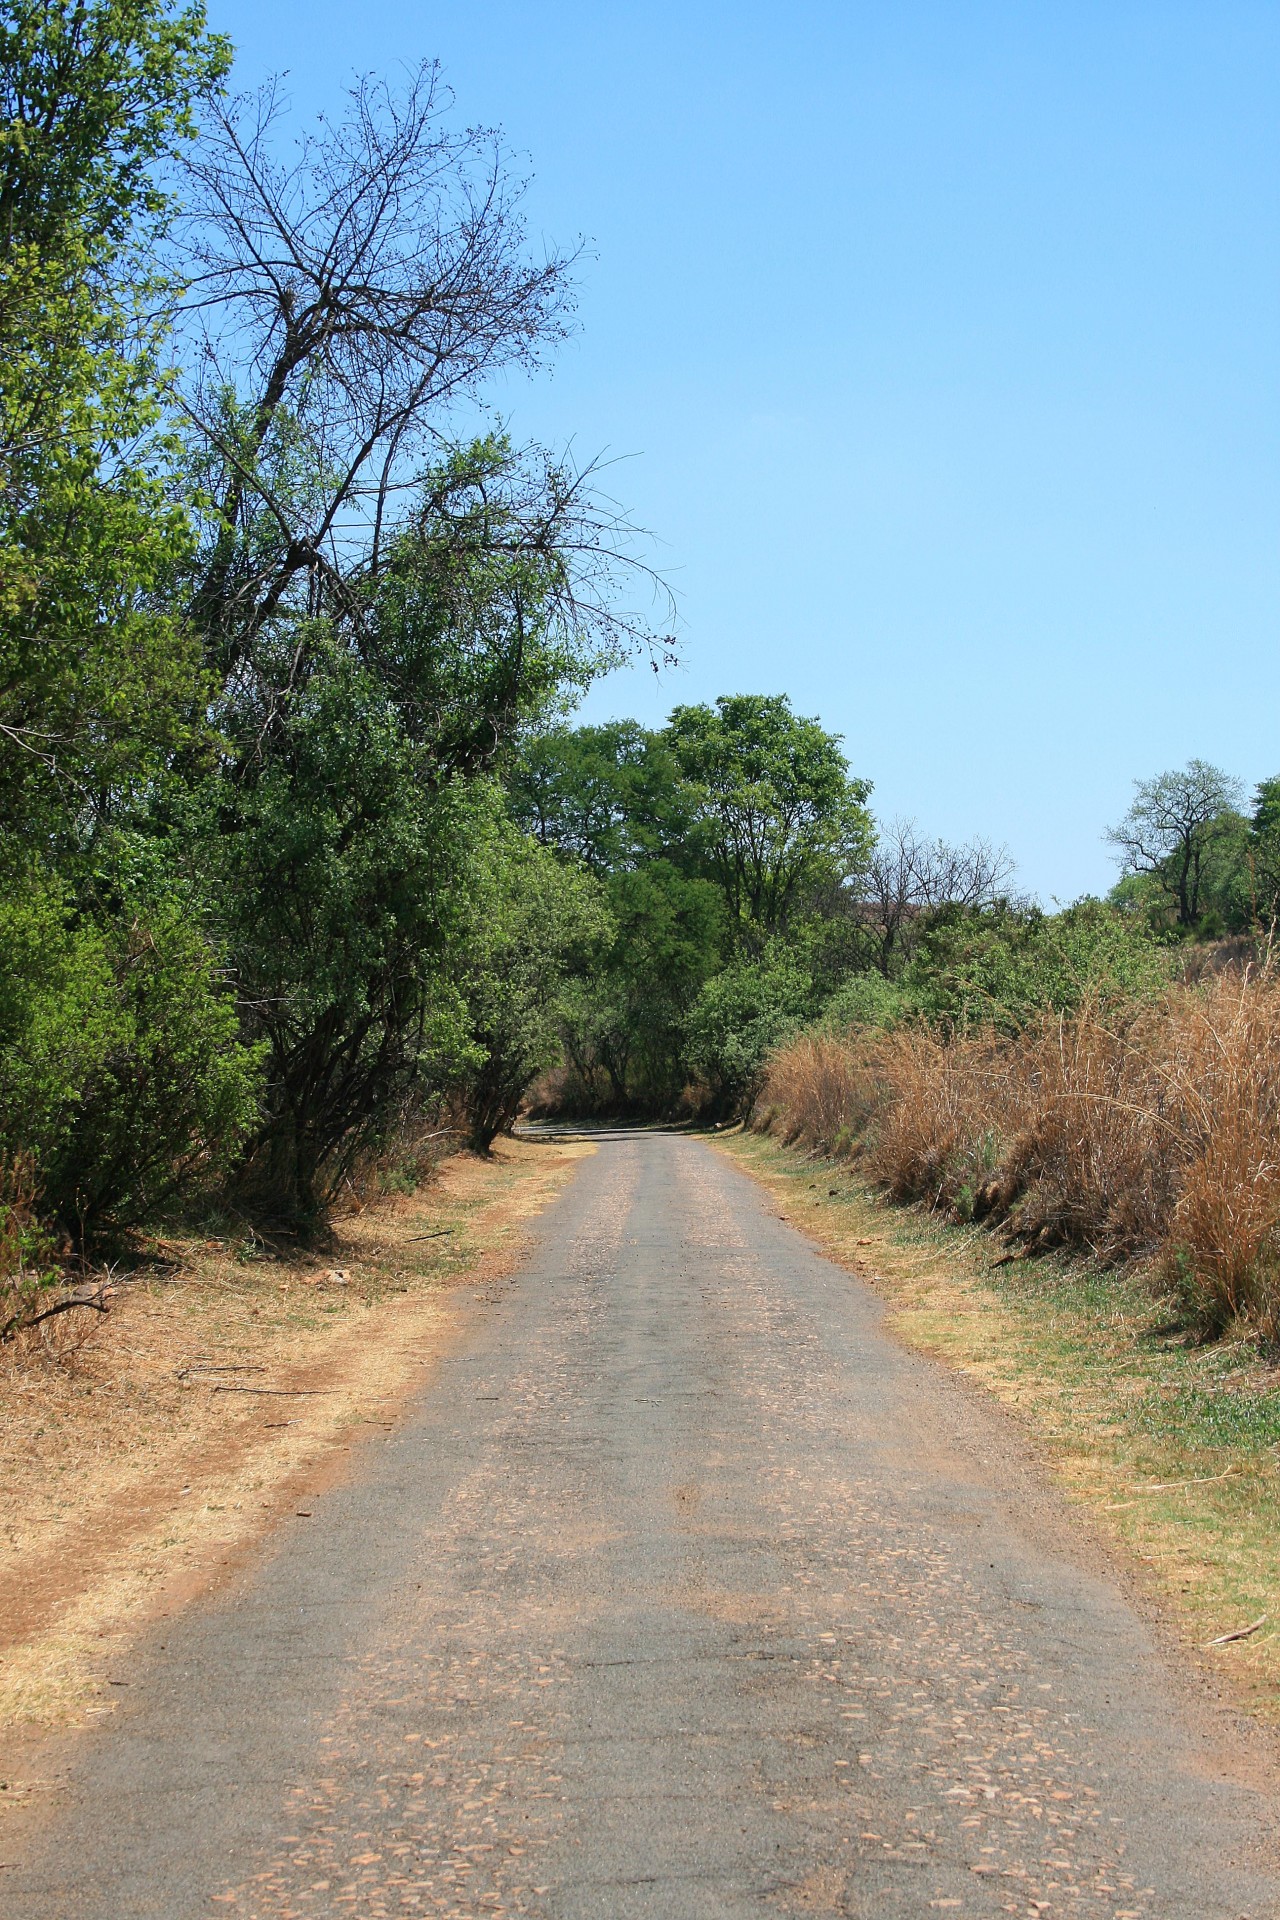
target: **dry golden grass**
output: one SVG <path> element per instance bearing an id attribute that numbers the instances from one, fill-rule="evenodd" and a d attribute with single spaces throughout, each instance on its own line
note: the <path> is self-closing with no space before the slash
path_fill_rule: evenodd
<path id="1" fill-rule="evenodd" d="M 1153 1260 L 1204 1332 L 1219 1332 L 1241 1318 L 1269 1340 L 1280 1338 L 1280 981 L 1268 974 L 1221 973 L 1172 990 L 1157 1004 L 1086 1006 L 1072 1018 L 1046 1017 L 1013 1039 L 986 1029 L 949 1039 L 922 1027 L 856 1037 L 806 1037 L 775 1055 L 758 1108 L 758 1125 L 857 1162 L 896 1199 L 924 1201 L 963 1220 L 998 1219 L 1030 1249 L 1073 1245 L 1107 1261 Z"/>

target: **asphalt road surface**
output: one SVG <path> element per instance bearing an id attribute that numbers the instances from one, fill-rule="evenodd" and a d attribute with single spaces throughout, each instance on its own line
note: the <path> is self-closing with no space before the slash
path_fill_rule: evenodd
<path id="1" fill-rule="evenodd" d="M 543 1920 L 727 1920 L 787 1915 L 1175 1916 L 1255 1920 L 1280 1912 L 1269 1848 L 1275 1803 L 1216 1762 L 1142 1622 L 1022 1456 L 1006 1417 L 884 1335 L 874 1297 L 773 1215 L 768 1198 L 706 1145 L 677 1135 L 606 1137 L 541 1223 L 535 1252 L 513 1281 L 467 1308 L 464 1331 L 408 1418 L 216 1600 L 191 1609 L 140 1655 L 125 1703 L 87 1752 L 36 1854 L 0 1882 L 4 1920 L 208 1920 L 209 1916 L 537 1915 Z"/>

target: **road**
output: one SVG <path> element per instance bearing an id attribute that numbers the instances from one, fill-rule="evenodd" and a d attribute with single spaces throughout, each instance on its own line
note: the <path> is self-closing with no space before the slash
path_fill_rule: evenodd
<path id="1" fill-rule="evenodd" d="M 676 1134 L 605 1137 L 540 1225 L 534 1252 L 514 1280 L 468 1305 L 462 1333 L 408 1416 L 220 1595 L 156 1629 L 109 1729 L 95 1735 L 35 1853 L 0 1881 L 4 1920 L 206 1920 L 210 1916 L 534 1915 L 541 1920 L 741 1920 L 789 1915 L 1128 1915 L 1261 1920 L 1280 1911 L 1280 1883 L 1263 1847 L 1276 1819 L 1269 1792 L 1225 1773 L 1138 1614 L 1025 1457 L 1006 1416 L 884 1334 L 875 1296 L 773 1215 L 768 1198 L 707 1144 Z"/>

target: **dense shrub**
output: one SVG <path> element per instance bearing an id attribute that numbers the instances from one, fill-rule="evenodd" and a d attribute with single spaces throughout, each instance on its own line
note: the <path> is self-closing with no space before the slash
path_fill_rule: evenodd
<path id="1" fill-rule="evenodd" d="M 31 878 L 0 904 L 0 1156 L 30 1155 L 47 1215 L 79 1236 L 107 1224 L 120 1228 L 146 1218 L 182 1185 L 191 1187 L 226 1164 L 256 1114 L 258 1056 L 239 1041 L 236 1006 L 197 927 L 176 900 L 97 919 L 73 912 L 56 886 Z"/>
<path id="2" fill-rule="evenodd" d="M 782 942 L 772 942 L 759 959 L 738 958 L 705 983 L 687 1019 L 685 1034 L 685 1056 L 689 1066 L 708 1086 L 712 1111 L 735 1111 L 750 1103 L 761 1086 L 771 1051 L 815 1013 L 813 977 Z"/>
<path id="3" fill-rule="evenodd" d="M 904 984 L 909 1003 L 929 1020 L 952 1029 L 989 1025 L 1009 1033 L 1017 1032 L 1045 1011 L 1070 1012 L 1086 1001 L 1118 1003 L 1149 998 L 1171 980 L 1174 958 L 1144 920 L 1098 901 L 1086 900 L 1056 914 L 1005 905 L 987 911 L 942 910 L 924 930 Z"/>

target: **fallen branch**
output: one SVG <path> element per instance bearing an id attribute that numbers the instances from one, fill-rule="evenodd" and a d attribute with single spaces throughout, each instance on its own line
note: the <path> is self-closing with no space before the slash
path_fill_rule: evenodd
<path id="1" fill-rule="evenodd" d="M 339 1390 L 299 1390 L 281 1389 L 233 1384 L 219 1384 L 212 1385 L 211 1393 L 241 1393 L 290 1397 L 316 1397 L 333 1393 Z"/>
<path id="2" fill-rule="evenodd" d="M 180 1380 L 195 1374 L 223 1372 L 244 1373 L 261 1372 L 266 1369 L 260 1365 L 220 1363 L 193 1362 L 176 1371 L 175 1377 Z"/>
<path id="3" fill-rule="evenodd" d="M 11 1316 L 0 1328 L 0 1344 L 6 1343 L 47 1320 L 76 1308 L 87 1308 L 104 1315 L 110 1312 L 107 1296 L 107 1289 L 102 1289 L 94 1296 L 79 1296 L 61 1301 L 35 1315 L 26 1315 L 22 1309 Z"/>
<path id="4" fill-rule="evenodd" d="M 1202 1477 L 1174 1483 L 1158 1483 L 1134 1486 L 1128 1490 L 1133 1493 L 1152 1493 L 1157 1491 L 1178 1490 L 1193 1486 L 1218 1483 L 1239 1470 L 1238 1466 L 1232 1465 L 1219 1475 Z"/>
<path id="5" fill-rule="evenodd" d="M 1225 1633 L 1201 1644 L 1203 1649 L 1245 1639 L 1255 1633 L 1268 1620 L 1269 1614 L 1265 1613 L 1248 1626 Z"/>

